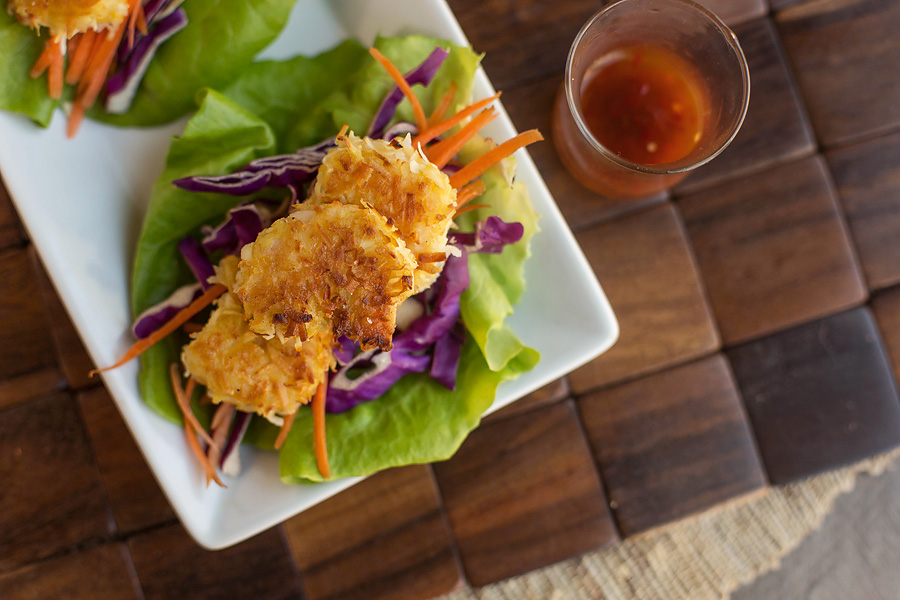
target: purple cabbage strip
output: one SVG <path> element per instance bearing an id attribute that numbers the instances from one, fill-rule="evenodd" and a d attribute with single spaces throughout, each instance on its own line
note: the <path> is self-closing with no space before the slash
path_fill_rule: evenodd
<path id="1" fill-rule="evenodd" d="M 314 178 L 327 152 L 335 146 L 335 138 L 330 138 L 313 146 L 302 148 L 290 154 L 271 156 L 254 160 L 233 173 L 216 176 L 197 176 L 184 178 L 173 181 L 176 186 L 191 192 L 213 192 L 239 196 L 246 196 L 257 192 L 267 187 L 292 187 L 307 182 Z"/>
<path id="2" fill-rule="evenodd" d="M 395 85 L 392 90 L 385 98 L 369 127 L 366 136 L 374 138 L 379 138 L 383 136 L 383 130 L 393 118 L 396 112 L 396 108 L 404 97 L 403 93 L 399 86 Z M 429 85 L 437 71 L 450 52 L 437 46 L 426 59 L 418 66 L 403 76 L 410 86 L 417 84 L 425 86 Z"/>
<path id="3" fill-rule="evenodd" d="M 241 248 L 246 244 L 254 241 L 261 231 L 271 224 L 271 218 L 262 214 L 258 207 L 251 203 L 244 203 L 230 210 L 225 221 L 216 228 L 204 228 L 205 236 L 202 241 L 203 248 L 208 252 L 223 251 L 227 254 L 239 254 Z"/>
<path id="4" fill-rule="evenodd" d="M 458 369 L 461 356 L 461 351 L 466 338 L 465 329 L 461 322 L 457 321 L 448 333 L 436 341 L 434 345 L 433 358 L 429 375 L 451 391 L 455 389 Z"/>
<path id="5" fill-rule="evenodd" d="M 331 413 L 345 412 L 362 402 L 379 397 L 407 373 L 424 372 L 431 362 L 431 357 L 425 354 L 415 355 L 394 351 L 388 352 L 362 353 L 338 372 L 330 381 L 326 403 L 326 410 Z M 352 369 L 365 366 L 370 369 L 351 381 L 346 374 Z"/>
<path id="6" fill-rule="evenodd" d="M 236 411 L 234 421 L 219 462 L 219 467 L 222 468 L 231 453 L 237 449 L 246 432 L 252 417 L 252 414 L 238 410 Z"/>
<path id="7" fill-rule="evenodd" d="M 125 113 L 129 108 L 146 71 L 156 51 L 160 45 L 186 26 L 188 21 L 186 12 L 180 8 L 153 25 L 148 24 L 148 34 L 137 41 L 125 61 L 121 61 L 116 73 L 109 78 L 106 85 L 107 93 L 105 104 L 106 111 L 115 114 Z"/>
<path id="8" fill-rule="evenodd" d="M 165 300 L 149 308 L 139 315 L 132 326 L 133 335 L 137 339 L 145 338 L 171 320 L 179 311 L 188 306 L 191 302 L 202 294 L 202 287 L 198 282 L 180 287 L 176 290 Z"/>
<path id="9" fill-rule="evenodd" d="M 412 123 L 401 121 L 388 128 L 381 136 L 383 140 L 391 140 L 397 137 L 403 138 L 407 135 L 415 135 L 418 133 L 418 129 L 416 125 Z"/>
<path id="10" fill-rule="evenodd" d="M 358 347 L 356 343 L 345 336 L 341 335 L 337 341 L 339 345 L 333 349 L 333 353 L 338 365 L 345 366 L 354 360 L 354 355 Z"/>
<path id="11" fill-rule="evenodd" d="M 524 226 L 519 222 L 507 223 L 497 216 L 489 216 L 484 220 L 475 223 L 475 231 L 471 233 L 451 233 L 449 237 L 450 243 L 456 245 L 469 252 L 499 254 L 505 245 L 518 242 L 524 234 Z"/>
<path id="12" fill-rule="evenodd" d="M 181 240 L 178 245 L 178 248 L 189 267 L 205 292 L 211 285 L 208 280 L 215 275 L 214 268 L 202 246 L 197 240 L 189 236 Z"/>

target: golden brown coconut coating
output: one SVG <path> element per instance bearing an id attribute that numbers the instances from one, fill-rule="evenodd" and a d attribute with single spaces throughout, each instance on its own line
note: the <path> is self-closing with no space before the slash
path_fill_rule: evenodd
<path id="1" fill-rule="evenodd" d="M 128 15 L 129 4 L 128 0 L 9 0 L 8 11 L 22 23 L 34 29 L 45 27 L 49 29 L 51 35 L 58 39 L 65 39 L 89 29 L 115 29 Z"/>
<path id="2" fill-rule="evenodd" d="M 226 402 L 235 405 L 239 410 L 257 413 L 265 417 L 293 414 L 300 405 L 308 403 L 334 363 L 330 331 L 322 331 L 301 344 L 292 339 L 284 343 L 276 338 L 267 339 L 250 331 L 237 297 L 230 293 L 224 293 L 202 330 L 192 336 L 192 341 L 182 350 L 182 361 L 186 369 L 200 384 L 205 385 L 214 403 Z M 218 271 L 218 279 L 230 287 L 237 267 L 237 257 L 227 257 Z"/>
<path id="3" fill-rule="evenodd" d="M 447 236 L 456 208 L 456 191 L 450 186 L 448 177 L 411 146 L 409 138 L 389 141 L 357 137 L 352 134 L 338 137 L 338 147 L 327 154 L 319 170 L 316 181 L 306 204 L 322 204 L 337 201 L 341 203 L 372 207 L 396 228 L 403 241 L 416 258 L 414 294 L 426 289 L 438 278 L 447 256 Z"/>
<path id="4" fill-rule="evenodd" d="M 322 205 L 303 205 L 262 232 L 254 242 L 243 247 L 234 290 L 242 303 L 251 330 L 267 337 L 307 339 L 323 331 L 333 332 L 335 338 L 343 334 L 360 343 L 363 349 L 378 348 L 389 351 L 395 326 L 397 306 L 413 293 L 413 277 L 416 261 L 394 230 L 379 213 L 369 207 L 336 202 Z"/>

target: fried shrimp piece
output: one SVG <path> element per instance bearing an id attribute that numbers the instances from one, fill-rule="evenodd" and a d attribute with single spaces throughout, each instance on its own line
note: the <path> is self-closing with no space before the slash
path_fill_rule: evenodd
<path id="1" fill-rule="evenodd" d="M 21 23 L 35 29 L 46 26 L 55 39 L 66 39 L 89 29 L 99 30 L 107 28 L 114 29 L 126 18 L 131 4 L 126 0 L 9 0 L 8 11 Z"/>
<path id="2" fill-rule="evenodd" d="M 233 293 L 225 293 L 219 300 L 208 321 L 201 331 L 192 335 L 192 341 L 182 350 L 182 363 L 198 383 L 205 385 L 214 403 L 229 403 L 246 412 L 255 412 L 265 417 L 293 414 L 300 405 L 309 403 L 319 385 L 324 381 L 328 370 L 334 366 L 331 331 L 322 331 L 301 344 L 296 340 L 281 341 L 276 338 L 266 339 L 252 332 L 244 318 L 242 305 Z M 228 256 L 217 271 L 219 280 L 231 288 L 238 258 Z"/>
<path id="3" fill-rule="evenodd" d="M 267 337 L 308 339 L 322 331 L 332 331 L 335 337 L 344 335 L 360 343 L 363 349 L 377 348 L 389 351 L 395 326 L 397 306 L 413 293 L 413 277 L 416 261 L 396 232 L 376 210 L 368 207 L 336 202 L 322 205 L 303 205 L 262 232 L 254 242 L 243 247 L 234 289 L 242 304 L 251 330 Z"/>
<path id="4" fill-rule="evenodd" d="M 456 208 L 456 191 L 450 186 L 448 177 L 412 146 L 409 138 L 388 141 L 358 137 L 352 134 L 338 137 L 338 147 L 327 154 L 319 170 L 316 181 L 306 204 L 322 204 L 337 201 L 341 203 L 372 207 L 396 228 L 403 241 L 415 257 L 414 294 L 427 289 L 439 276 L 448 254 L 447 237 Z"/>

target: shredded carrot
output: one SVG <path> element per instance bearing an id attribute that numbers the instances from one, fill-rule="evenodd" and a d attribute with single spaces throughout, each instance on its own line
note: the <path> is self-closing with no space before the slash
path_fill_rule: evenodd
<path id="1" fill-rule="evenodd" d="M 486 204 L 470 204 L 455 212 L 454 216 L 458 216 L 466 213 L 472 211 L 476 210 L 480 208 L 486 208 L 490 206 Z"/>
<path id="2" fill-rule="evenodd" d="M 314 448 L 318 468 L 321 474 L 325 479 L 329 479 L 331 476 L 327 452 L 325 424 L 325 403 L 327 392 L 327 383 L 323 382 L 317 390 L 312 402 L 313 424 Z"/>
<path id="3" fill-rule="evenodd" d="M 63 47 L 61 43 L 55 42 L 56 51 L 51 54 L 51 59 L 49 67 L 48 80 L 48 95 L 53 99 L 60 99 L 63 91 L 64 65 Z"/>
<path id="4" fill-rule="evenodd" d="M 392 78 L 399 87 L 412 106 L 417 126 L 420 131 L 426 128 L 426 119 L 424 111 L 420 103 L 403 75 L 395 65 L 374 47 L 369 49 L 369 53 L 377 60 Z"/>
<path id="5" fill-rule="evenodd" d="M 123 22 L 112 35 L 101 36 L 99 43 L 94 44 L 87 67 L 79 84 L 76 96 L 76 103 L 82 104 L 86 109 L 93 105 L 101 91 L 126 28 Z"/>
<path id="6" fill-rule="evenodd" d="M 462 128 L 451 136 L 426 149 L 425 153 L 429 160 L 439 168 L 443 168 L 478 131 L 497 117 L 498 113 L 491 107 L 481 112 Z"/>
<path id="7" fill-rule="evenodd" d="M 205 431 L 197 424 L 195 427 L 196 419 L 192 421 L 185 417 L 184 422 L 186 438 L 191 449 L 203 468 L 206 474 L 206 481 L 208 486 L 210 481 L 214 481 L 222 487 L 226 487 L 217 475 L 215 467 L 210 463 L 209 459 L 200 447 L 196 435 L 198 431 L 205 434 Z M 184 406 L 189 404 L 185 391 L 181 385 L 180 377 L 177 371 L 177 367 L 174 363 L 170 369 L 172 387 L 179 405 L 184 413 Z M 190 409 L 188 405 L 188 413 Z"/>
<path id="8" fill-rule="evenodd" d="M 128 48 L 134 48 L 134 42 L 135 28 L 139 29 L 142 34 L 146 34 L 146 22 L 142 2 L 132 2 L 132 9 L 128 17 L 127 26 L 128 44 Z M 143 28 L 138 24 L 143 22 Z"/>
<path id="9" fill-rule="evenodd" d="M 296 416 L 296 412 L 284 417 L 284 421 L 278 436 L 277 437 L 274 446 L 276 450 L 280 449 L 286 440 L 289 432 L 291 429 Z"/>
<path id="10" fill-rule="evenodd" d="M 465 205 L 472 200 L 484 193 L 486 187 L 483 181 L 478 180 L 468 184 L 459 190 L 457 194 L 457 209 L 458 209 Z M 458 210 L 456 214 L 459 214 Z"/>
<path id="11" fill-rule="evenodd" d="M 111 366 L 93 370 L 89 373 L 90 377 L 97 373 L 108 371 L 116 368 L 135 358 L 184 324 L 189 319 L 209 304 L 216 298 L 226 291 L 226 286 L 217 284 L 210 287 L 187 307 L 178 312 L 174 317 L 158 330 L 133 344 L 121 359 Z"/>
<path id="12" fill-rule="evenodd" d="M 500 97 L 500 91 L 493 96 L 483 99 L 464 108 L 447 119 L 425 129 L 421 129 L 418 135 L 412 139 L 413 148 L 420 144 L 423 146 L 438 136 L 442 134 L 477 112 L 495 100 Z"/>
<path id="13" fill-rule="evenodd" d="M 76 48 L 72 51 L 66 76 L 66 84 L 75 85 L 79 81 L 84 71 L 93 46 L 96 38 L 96 32 L 93 28 L 88 30 L 74 38 L 78 40 Z"/>
<path id="14" fill-rule="evenodd" d="M 449 89 L 442 97 L 439 103 L 427 120 L 426 125 L 427 127 L 431 127 L 442 120 L 446 112 L 449 108 L 456 94 L 457 88 L 455 82 L 451 81 L 450 84 Z"/>
<path id="15" fill-rule="evenodd" d="M 68 138 L 73 138 L 76 134 L 80 126 L 84 119 L 86 111 L 86 107 L 78 102 L 74 102 L 72 107 L 67 124 L 66 134 Z"/>
<path id="16" fill-rule="evenodd" d="M 33 66 L 29 74 L 32 78 L 36 78 L 43 74 L 49 67 L 51 63 L 53 54 L 58 52 L 58 45 L 53 40 L 48 40 L 45 42 L 44 49 Z"/>
<path id="17" fill-rule="evenodd" d="M 232 404 L 222 402 L 219 406 L 214 414 L 211 425 L 211 434 L 216 444 L 209 447 L 206 454 L 209 462 L 214 466 L 218 465 L 221 459 L 223 450 L 227 442 L 228 434 L 237 408 Z"/>
<path id="18" fill-rule="evenodd" d="M 502 143 L 471 162 L 459 171 L 450 176 L 450 185 L 458 189 L 482 174 L 489 168 L 524 146 L 543 139 L 543 137 L 538 130 L 533 129 L 522 133 Z"/>
<path id="19" fill-rule="evenodd" d="M 183 415 L 185 421 L 189 421 L 196 431 L 206 443 L 212 446 L 215 444 L 211 437 L 200 424 L 193 412 L 190 405 L 191 399 L 189 394 L 193 394 L 193 379 L 189 379 L 187 389 L 182 389 L 180 383 L 180 377 L 177 364 L 173 362 L 170 366 L 170 377 L 174 390 L 177 385 L 176 395 L 176 399 Z M 177 393 L 180 389 L 181 394 Z"/>
<path id="20" fill-rule="evenodd" d="M 340 137 L 344 136 L 347 132 L 349 128 L 348 124 L 344 123 L 337 135 L 336 137 Z"/>

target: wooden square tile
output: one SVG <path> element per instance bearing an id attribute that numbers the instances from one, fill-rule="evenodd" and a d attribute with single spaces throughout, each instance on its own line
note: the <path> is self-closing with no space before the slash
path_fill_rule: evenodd
<path id="1" fill-rule="evenodd" d="M 486 2 L 479 0 L 449 0 L 449 4 L 475 51 L 485 53 L 483 65 L 495 88 L 499 90 L 509 90 L 517 85 L 556 73 L 561 79 L 570 46 L 583 24 L 603 6 L 600 2 L 548 2 L 544 0 L 522 0 L 498 2 Z"/>
<path id="2" fill-rule="evenodd" d="M 70 387 L 77 389 L 100 385 L 99 379 L 89 377 L 89 372 L 95 368 L 72 322 L 33 247 L 30 247 L 30 257 L 49 324 L 52 339 L 60 366 Z"/>
<path id="3" fill-rule="evenodd" d="M 370 600 L 382 599 L 415 600 L 429 598 L 449 592 L 462 584 L 462 574 L 454 551 L 452 537 L 440 507 L 440 500 L 428 466 L 409 466 L 379 473 L 285 522 L 284 527 L 309 600 L 326 599 L 332 600 L 356 598 Z"/>
<path id="4" fill-rule="evenodd" d="M 108 496 L 118 531 L 125 534 L 173 520 L 177 518 L 159 487 L 106 389 L 100 387 L 80 394 L 78 400 L 103 483 Z"/>
<path id="5" fill-rule="evenodd" d="M 611 199 L 605 198 L 584 187 L 568 173 L 561 161 L 554 146 L 551 117 L 555 99 L 562 82 L 563 74 L 561 70 L 551 77 L 504 91 L 503 102 L 518 130 L 523 131 L 534 128 L 539 129 L 545 137 L 545 141 L 529 146 L 528 150 L 570 227 L 576 231 L 665 201 L 668 194 L 662 193 L 646 199 Z"/>
<path id="6" fill-rule="evenodd" d="M 591 394 L 580 399 L 579 406 L 621 533 L 627 537 L 710 508 L 717 504 L 764 489 L 766 480 L 741 401 L 724 355 L 718 354 L 710 357 Z"/>
<path id="7" fill-rule="evenodd" d="M 875 322 L 868 308 L 862 307 L 793 328 L 729 350 L 728 355 L 745 402 L 770 481 L 774 484 L 782 484 L 855 462 L 900 445 L 900 398 Z"/>
<path id="8" fill-rule="evenodd" d="M 0 182 L 0 250 L 20 244 L 25 239 L 23 231 L 17 215 L 1 179 Z"/>
<path id="9" fill-rule="evenodd" d="M 122 543 L 111 543 L 45 561 L 38 562 L 8 573 L 0 574 L 0 587 L 4 600 L 26 600 L 76 598 L 95 600 L 143 600 L 137 582 L 133 577 L 129 554 Z"/>
<path id="10" fill-rule="evenodd" d="M 893 371 L 896 379 L 900 380 L 900 287 L 896 287 L 883 291 L 874 296 L 872 300 L 872 308 L 881 332 L 888 356 L 893 366 Z"/>
<path id="11" fill-rule="evenodd" d="M 697 0 L 699 4 L 704 6 L 714 13 L 724 22 L 730 26 L 752 19 L 764 16 L 768 11 L 768 7 L 765 0 Z"/>
<path id="12" fill-rule="evenodd" d="M 23 247 L 0 251 L 0 279 L 3 283 L 4 292 L 0 301 L 0 322 L 3 326 L 0 330 L 0 380 L 56 365 L 50 331 L 42 305 L 34 300 L 40 291 L 27 250 Z"/>
<path id="13" fill-rule="evenodd" d="M 792 64 L 818 138 L 822 144 L 829 147 L 872 136 L 900 126 L 900 90 L 896 74 L 900 68 L 900 44 L 895 43 L 900 29 L 900 3 L 881 0 L 821 0 L 800 4 L 779 12 L 776 18 L 789 59 Z"/>
<path id="14" fill-rule="evenodd" d="M 452 459 L 433 465 L 469 582 L 477 586 L 490 583 L 559 561 L 604 545 L 616 539 L 617 535 L 597 473 L 573 403 L 566 401 L 513 417 L 486 424 L 474 431 Z"/>
<path id="15" fill-rule="evenodd" d="M 58 393 L 20 404 L 0 412 L 0 481 L 3 487 L 0 493 L 0 571 L 11 569 L 50 555 L 89 540 L 108 537 L 111 532 L 112 521 L 101 482 L 72 396 L 66 393 Z"/>
<path id="16" fill-rule="evenodd" d="M 738 343 L 862 303 L 867 295 L 824 164 L 820 157 L 810 157 L 683 198 L 679 203 L 725 344 Z"/>
<path id="17" fill-rule="evenodd" d="M 63 375 L 55 365 L 43 369 L 6 379 L 0 380 L 0 410 L 22 402 L 58 391 L 64 388 L 66 383 Z"/>
<path id="18" fill-rule="evenodd" d="M 568 375 L 574 393 L 580 394 L 594 388 L 679 364 L 716 351 L 719 347 L 719 339 L 681 220 L 672 204 L 666 204 L 581 232 L 577 237 L 612 305 L 620 326 L 620 337 L 611 350 Z"/>
<path id="19" fill-rule="evenodd" d="M 870 289 L 877 289 L 900 283 L 900 134 L 894 134 L 829 152 L 826 156 L 861 262 Z"/>
<path id="20" fill-rule="evenodd" d="M 484 418 L 482 422 L 490 422 L 494 420 L 501 419 L 527 412 L 536 408 L 557 402 L 562 400 L 569 396 L 570 392 L 570 387 L 566 378 L 561 378 L 521 398 Z"/>
<path id="21" fill-rule="evenodd" d="M 751 94 L 746 118 L 737 136 L 725 150 L 708 164 L 696 170 L 676 188 L 676 195 L 684 195 L 739 176 L 762 170 L 773 165 L 814 153 L 816 146 L 811 127 L 783 54 L 777 32 L 770 19 L 758 19 L 734 28 L 746 56 L 751 79 Z"/>
<path id="22" fill-rule="evenodd" d="M 273 528 L 235 546 L 212 552 L 198 546 L 178 523 L 128 538 L 128 547 L 146 600 L 182 598 L 201 599 L 239 598 L 268 599 L 303 598 L 299 580 L 290 558 L 290 553 L 280 528 Z"/>

